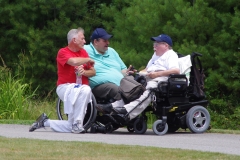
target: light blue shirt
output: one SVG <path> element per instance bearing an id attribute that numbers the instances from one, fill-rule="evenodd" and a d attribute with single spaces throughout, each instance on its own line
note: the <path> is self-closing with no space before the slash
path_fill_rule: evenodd
<path id="1" fill-rule="evenodd" d="M 94 47 L 92 43 L 88 44 L 90 45 L 85 45 L 84 48 L 87 52 L 89 55 L 89 57 L 95 61 L 95 63 L 94 67 L 96 71 L 96 75 L 90 78 L 90 87 L 93 88 L 98 85 L 106 83 L 113 83 L 117 85 L 118 87 L 120 84 L 120 82 L 123 77 L 122 70 L 127 68 L 126 66 L 119 56 L 119 55 L 113 48 L 109 47 L 108 46 L 108 50 L 103 54 L 98 53 L 98 52 Z"/>

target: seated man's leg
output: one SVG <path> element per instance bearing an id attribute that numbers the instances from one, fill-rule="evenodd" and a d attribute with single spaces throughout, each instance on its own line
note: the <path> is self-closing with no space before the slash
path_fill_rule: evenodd
<path id="1" fill-rule="evenodd" d="M 118 87 L 116 84 L 112 83 L 104 83 L 106 84 L 102 84 L 97 86 L 92 89 L 92 91 L 94 95 L 95 96 L 101 98 L 108 99 L 121 100 L 121 96 L 119 92 Z"/>
<path id="2" fill-rule="evenodd" d="M 128 104 L 124 105 L 125 108 L 127 112 L 130 112 L 129 115 L 130 120 L 134 118 L 140 114 L 141 114 L 144 109 L 150 104 L 152 99 L 151 97 L 150 90 L 145 90 L 143 94 L 137 99 L 133 101 Z"/>
<path id="3" fill-rule="evenodd" d="M 134 118 L 140 114 L 141 114 L 144 109 L 151 103 L 151 99 L 150 88 L 156 88 L 158 83 L 157 81 L 149 81 L 147 84 L 146 89 L 142 95 L 137 99 L 133 101 L 128 104 L 124 105 L 124 107 L 120 108 L 114 108 L 114 111 L 117 113 L 124 114 L 129 113 L 129 116 L 130 120 Z"/>
<path id="4" fill-rule="evenodd" d="M 98 104 L 97 109 L 99 111 L 105 113 L 110 113 L 112 112 L 112 108 L 118 107 L 122 107 L 124 106 L 124 102 L 121 97 L 121 93 L 120 95 L 118 87 L 116 84 L 110 83 L 104 83 L 106 84 L 102 84 L 92 89 L 93 94 L 97 97 L 107 99 L 113 99 L 115 102 L 108 104 Z"/>

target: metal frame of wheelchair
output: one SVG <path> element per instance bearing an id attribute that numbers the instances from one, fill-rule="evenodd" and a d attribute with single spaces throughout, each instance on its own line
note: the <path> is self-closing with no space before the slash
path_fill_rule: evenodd
<path id="1" fill-rule="evenodd" d="M 126 127 L 129 132 L 134 132 L 138 134 L 144 134 L 147 130 L 147 121 L 146 110 L 139 115 L 133 119 L 131 120 L 129 120 L 128 115 L 118 114 L 106 114 L 98 113 L 95 123 L 96 124 L 101 127 L 102 126 L 106 127 L 106 132 L 109 133 L 110 133 L 117 129 L 122 127 Z"/>
<path id="2" fill-rule="evenodd" d="M 110 133 L 115 130 L 121 127 L 126 127 L 129 132 L 134 132 L 138 134 L 144 134 L 147 129 L 147 118 L 146 113 L 151 111 L 151 114 L 155 115 L 157 120 L 153 123 L 152 128 L 153 132 L 157 135 L 163 135 L 169 132 L 176 132 L 179 128 L 186 129 L 188 128 L 192 133 L 202 133 L 209 129 L 210 125 L 210 114 L 206 108 L 208 104 L 207 100 L 203 98 L 199 99 L 193 96 L 191 92 L 192 88 L 188 84 L 188 80 L 185 75 L 170 75 L 167 82 L 159 82 L 157 89 L 151 89 L 151 93 L 154 98 L 152 102 L 140 115 L 135 118 L 131 120 L 127 119 L 128 115 L 120 115 L 122 114 L 115 115 L 111 115 L 107 114 L 103 115 L 96 111 L 95 107 L 99 101 L 95 99 L 94 95 L 92 95 L 92 102 L 88 104 L 87 112 L 85 116 L 84 123 L 84 127 L 87 131 L 93 124 L 100 127 L 105 127 L 105 132 Z M 62 101 L 58 98 L 56 107 L 59 120 L 67 119 L 67 115 L 63 115 L 63 105 Z M 202 55 L 196 54 L 198 56 Z"/>

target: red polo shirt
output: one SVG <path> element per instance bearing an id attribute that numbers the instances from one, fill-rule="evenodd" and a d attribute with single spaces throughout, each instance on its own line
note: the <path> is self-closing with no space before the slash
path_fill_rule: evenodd
<path id="1" fill-rule="evenodd" d="M 87 53 L 84 49 L 79 50 L 81 51 L 75 52 L 72 51 L 67 47 L 63 48 L 61 48 L 58 52 L 56 60 L 57 60 L 57 67 L 58 71 L 57 73 L 58 75 L 57 86 L 61 84 L 70 83 L 76 83 L 76 76 L 74 66 L 67 64 L 68 59 L 74 57 L 80 57 L 87 58 L 89 57 Z M 84 84 L 89 85 L 88 78 L 89 77 L 83 76 L 82 77 L 82 84 Z M 90 69 L 91 66 L 84 64 L 84 69 L 86 70 Z"/>

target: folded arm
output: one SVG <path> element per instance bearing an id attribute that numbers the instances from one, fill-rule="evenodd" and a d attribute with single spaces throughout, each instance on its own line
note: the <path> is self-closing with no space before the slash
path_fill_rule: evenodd
<path id="1" fill-rule="evenodd" d="M 96 75 L 96 71 L 95 71 L 94 67 L 92 67 L 89 69 L 84 71 L 83 75 L 87 77 L 91 77 Z"/>
<path id="2" fill-rule="evenodd" d="M 160 71 L 152 72 L 146 75 L 149 77 L 153 79 L 159 77 L 167 77 L 171 74 L 180 74 L 180 70 L 178 68 L 175 68 L 167 70 L 163 71 Z"/>
<path id="3" fill-rule="evenodd" d="M 95 61 L 90 58 L 75 57 L 71 57 L 73 58 L 69 58 L 67 62 L 67 64 L 74 66 L 78 66 L 82 65 L 86 63 L 89 63 L 93 66 L 95 62 L 93 62 Z"/>
<path id="4" fill-rule="evenodd" d="M 67 64 L 74 66 L 77 66 L 78 70 L 80 73 L 81 74 L 87 77 L 91 77 L 96 75 L 96 72 L 94 67 L 93 67 L 95 62 L 93 62 L 95 61 L 89 58 L 75 57 L 72 58 L 69 58 L 67 62 Z M 87 64 L 91 66 L 90 68 L 85 70 L 82 66 L 83 64 Z"/>

